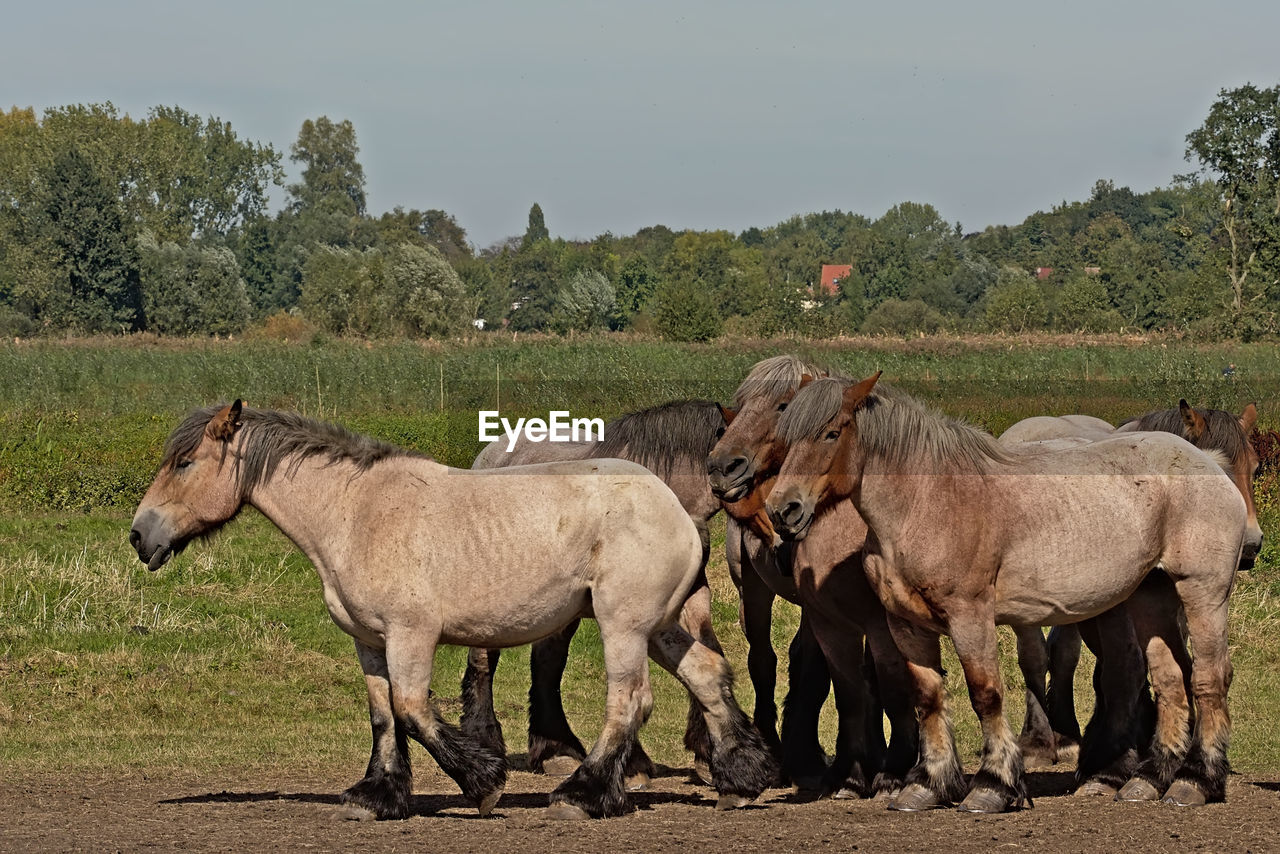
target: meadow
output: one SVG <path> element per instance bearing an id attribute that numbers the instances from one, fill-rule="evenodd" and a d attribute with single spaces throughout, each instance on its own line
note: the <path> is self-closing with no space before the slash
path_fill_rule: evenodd
<path id="1" fill-rule="evenodd" d="M 947 338 L 751 342 L 681 345 L 618 337 L 529 340 L 499 333 L 459 343 L 316 341 L 184 341 L 153 338 L 6 342 L 0 352 L 0 767 L 73 773 L 135 769 L 161 771 L 272 768 L 346 770 L 355 781 L 369 747 L 364 691 L 350 640 L 329 621 L 310 565 L 274 528 L 250 511 L 210 542 L 196 545 L 156 574 L 148 574 L 127 544 L 128 521 L 159 460 L 165 437 L 187 410 L 238 396 L 254 406 L 298 409 L 467 467 L 478 449 L 476 410 L 496 409 L 513 418 L 567 408 L 575 416 L 606 418 L 684 396 L 728 401 L 747 369 L 763 356 L 792 351 L 853 375 L 884 369 L 885 378 L 994 433 L 1031 414 L 1082 412 L 1115 421 L 1188 398 L 1194 404 L 1238 411 L 1255 400 L 1262 428 L 1280 428 L 1280 358 L 1271 344 L 1194 345 L 1167 339 Z M 1259 485 L 1259 512 L 1268 541 L 1255 570 L 1241 577 L 1233 601 L 1232 763 L 1240 771 L 1280 774 L 1280 671 L 1280 485 L 1268 479 Z M 603 705 L 603 673 L 594 626 L 586 624 L 575 640 L 564 690 L 571 721 L 585 741 L 598 731 Z M 717 523 L 711 568 L 718 631 L 737 672 L 740 704 L 752 704 L 736 604 L 723 559 L 723 523 Z M 642 737 L 657 760 L 681 766 L 684 698 L 673 679 L 655 675 L 656 710 Z M 505 653 L 497 681 L 497 706 L 513 753 L 524 747 L 527 650 Z M 439 654 L 434 689 L 447 717 L 456 717 L 463 651 L 447 648 Z M 962 749 L 971 757 L 978 748 L 977 728 L 952 658 L 949 678 Z M 1020 725 L 1020 680 L 1007 642 L 1004 668 L 1014 726 Z M 775 607 L 775 645 L 783 653 L 798 620 L 794 607 Z M 1082 709 L 1089 707 L 1085 667 L 1077 683 Z"/>

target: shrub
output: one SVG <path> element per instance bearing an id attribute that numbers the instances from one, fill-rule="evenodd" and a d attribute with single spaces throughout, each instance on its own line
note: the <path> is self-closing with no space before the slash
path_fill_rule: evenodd
<path id="1" fill-rule="evenodd" d="M 902 335 L 914 332 L 934 333 L 943 328 L 945 324 L 945 318 L 935 309 L 920 299 L 902 300 L 891 298 L 881 303 L 869 313 L 859 329 L 865 333 L 885 333 Z"/>
<path id="2" fill-rule="evenodd" d="M 1047 307 L 1039 286 L 1031 276 L 1020 270 L 1005 268 L 1000 273 L 997 283 L 987 290 L 985 316 L 990 327 L 1003 331 L 1020 332 L 1044 326 L 1047 316 Z"/>
<path id="3" fill-rule="evenodd" d="M 657 293 L 655 319 L 660 334 L 668 340 L 688 342 L 711 340 L 721 334 L 723 324 L 711 297 L 706 290 L 693 281 L 680 279 L 672 279 L 665 282 Z"/>
<path id="4" fill-rule="evenodd" d="M 241 331 L 250 319 L 251 306 L 235 255 L 226 247 L 203 247 L 195 243 L 184 247 L 171 242 L 159 243 L 151 233 L 145 231 L 139 239 L 140 278 L 144 323 L 147 331 L 170 335 L 209 334 L 229 334 Z"/>

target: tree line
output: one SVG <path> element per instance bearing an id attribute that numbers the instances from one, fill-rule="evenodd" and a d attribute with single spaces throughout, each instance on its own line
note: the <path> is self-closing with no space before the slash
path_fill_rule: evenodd
<path id="1" fill-rule="evenodd" d="M 285 186 L 282 153 L 267 145 L 240 139 L 227 121 L 160 106 L 139 120 L 120 114 L 111 103 L 0 113 L 0 333 L 11 335 L 116 333 L 235 334 L 274 315 L 292 315 L 333 334 L 368 336 L 449 336 L 479 325 L 525 331 L 631 329 L 681 340 L 706 340 L 724 334 L 751 335 L 933 332 L 941 329 L 1103 331 L 1175 329 L 1206 337 L 1252 338 L 1280 333 L 1280 89 L 1248 85 L 1220 93 L 1204 123 L 1186 136 L 1186 158 L 1195 170 L 1145 193 L 1099 179 L 1087 198 L 1033 213 L 1020 224 L 967 233 L 928 204 L 903 201 L 876 219 L 836 210 L 798 215 L 776 225 L 731 231 L 676 231 L 658 224 L 621 237 L 606 232 L 590 240 L 553 239 L 540 206 L 532 204 L 525 233 L 476 248 L 453 216 L 438 208 L 369 213 L 355 129 L 349 121 L 306 120 L 288 154 L 301 179 Z M 850 266 L 833 292 L 819 286 L 819 270 L 825 264 Z M 284 187 L 284 206 L 269 211 L 271 187 Z"/>

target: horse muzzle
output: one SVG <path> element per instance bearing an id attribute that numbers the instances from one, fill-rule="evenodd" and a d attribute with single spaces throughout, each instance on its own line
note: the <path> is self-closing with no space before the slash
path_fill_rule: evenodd
<path id="1" fill-rule="evenodd" d="M 163 521 L 152 511 L 146 511 L 135 518 L 129 535 L 130 543 L 141 561 L 146 565 L 148 570 L 154 572 L 166 563 L 181 549 L 181 545 L 175 544 L 172 538 L 165 533 Z"/>
<path id="2" fill-rule="evenodd" d="M 707 464 L 710 486 L 713 493 L 720 500 L 730 502 L 739 500 L 749 492 L 756 467 L 748 457 L 738 454 L 732 456 L 712 454 L 708 459 Z"/>
<path id="3" fill-rule="evenodd" d="M 814 507 L 812 502 L 803 500 L 798 496 L 784 495 L 775 500 L 772 494 L 766 502 L 767 512 L 775 530 L 785 541 L 799 541 L 805 538 L 814 518 Z"/>
<path id="4" fill-rule="evenodd" d="M 1242 547 L 1238 570 L 1243 571 L 1248 571 L 1252 569 L 1263 544 L 1264 537 L 1259 527 L 1256 533 L 1252 530 L 1247 531 Z"/>

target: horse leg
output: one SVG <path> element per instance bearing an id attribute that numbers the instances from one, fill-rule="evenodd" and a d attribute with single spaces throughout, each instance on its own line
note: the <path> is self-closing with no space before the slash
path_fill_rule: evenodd
<path id="1" fill-rule="evenodd" d="M 865 688 L 866 710 L 864 717 L 864 725 L 867 762 L 867 774 L 878 774 L 885 765 L 887 746 L 884 732 L 885 709 L 881 698 L 881 694 L 872 645 L 868 637 L 864 633 L 862 675 L 861 682 Z M 874 791 L 868 787 L 868 795 Z M 835 797 L 839 798 L 842 794 L 838 793 Z"/>
<path id="2" fill-rule="evenodd" d="M 818 739 L 818 728 L 821 708 L 830 692 L 830 677 L 827 660 L 814 636 L 809 609 L 802 609 L 800 623 L 788 652 L 788 689 L 784 702 L 781 735 L 783 773 L 801 790 L 822 790 L 828 769 L 825 753 Z"/>
<path id="3" fill-rule="evenodd" d="M 902 789 L 889 803 L 889 809 L 907 811 L 932 809 L 957 800 L 964 790 L 961 766 L 945 701 L 945 685 L 941 663 L 940 637 L 937 632 L 916 626 L 900 618 L 888 614 L 888 623 L 893 639 L 905 658 L 919 723 L 920 760 L 906 775 Z"/>
<path id="4" fill-rule="evenodd" d="M 980 813 L 997 813 L 1020 807 L 1028 800 L 1024 780 L 1023 758 L 1004 714 L 993 592 L 985 597 L 948 610 L 948 630 L 963 668 L 972 706 L 980 721 L 983 735 L 983 750 L 980 767 L 971 782 L 968 794 L 958 806 L 961 811 Z"/>
<path id="5" fill-rule="evenodd" d="M 500 656 L 500 650 L 494 649 L 471 648 L 468 653 L 468 659 L 462 682 L 462 693 L 463 709 L 460 720 L 461 729 L 494 751 L 505 755 L 505 743 L 501 726 L 497 718 L 493 702 L 493 679 Z"/>
<path id="6" fill-rule="evenodd" d="M 443 771 L 458 783 L 464 796 L 474 802 L 481 816 L 490 812 L 500 796 L 506 781 L 505 755 L 494 751 L 460 729 L 445 722 L 431 701 L 429 691 L 437 634 L 425 632 L 420 625 L 388 632 L 385 657 L 392 709 L 397 728 L 424 746 Z"/>
<path id="7" fill-rule="evenodd" d="M 1156 708 L 1156 726 L 1151 741 L 1132 776 L 1117 795 L 1117 799 L 1130 801 L 1157 800 L 1173 781 L 1188 751 L 1191 721 L 1186 675 L 1193 671 L 1177 618 L 1178 606 L 1170 580 L 1161 572 L 1152 572 L 1127 603 L 1127 609 L 1134 624 L 1139 644 L 1145 651 Z"/>
<path id="8" fill-rule="evenodd" d="M 1195 722 L 1189 751 L 1164 797 L 1165 802 L 1183 806 L 1201 805 L 1207 802 L 1224 800 L 1226 779 L 1229 769 L 1227 754 L 1230 733 L 1227 694 L 1232 677 L 1227 638 L 1228 602 L 1229 589 L 1220 590 L 1196 578 L 1180 578 L 1176 583 L 1178 594 L 1184 604 L 1188 631 L 1195 655 L 1191 668 L 1191 688 L 1196 706 Z"/>
<path id="9" fill-rule="evenodd" d="M 1051 627 L 1046 641 L 1049 661 L 1049 677 L 1046 695 L 1049 724 L 1054 734 L 1059 761 L 1063 761 L 1071 751 L 1078 751 L 1081 732 L 1075 709 L 1074 681 L 1081 654 L 1081 636 L 1078 624 Z"/>
<path id="10" fill-rule="evenodd" d="M 569 646 L 580 621 L 575 619 L 557 632 L 534 643 L 531 648 L 530 667 L 531 674 L 528 749 L 529 768 L 533 773 L 570 774 L 587 754 L 581 742 L 572 731 L 563 708 L 560 685 L 567 662 Z"/>
<path id="11" fill-rule="evenodd" d="M 840 799 L 864 797 L 868 791 L 868 769 L 874 767 L 868 754 L 868 724 L 870 697 L 865 677 L 863 644 L 850 625 L 839 626 L 815 610 L 808 623 L 828 667 L 834 692 L 839 721 L 835 755 L 822 781 L 822 791 Z M 883 734 L 879 738 L 883 746 Z"/>
<path id="12" fill-rule="evenodd" d="M 758 732 L 738 706 L 732 691 L 732 672 L 725 658 L 698 642 L 677 624 L 656 632 L 650 639 L 649 654 L 658 664 L 673 674 L 694 695 L 704 711 L 712 743 L 710 770 L 715 788 L 719 794 L 717 809 L 727 809 L 745 805 L 760 795 L 778 776 L 777 763 Z"/>
<path id="13" fill-rule="evenodd" d="M 1027 767 L 1044 767 L 1056 764 L 1058 759 L 1054 734 L 1048 717 L 1045 679 L 1049 668 L 1049 656 L 1043 633 L 1039 625 L 1012 626 L 1016 638 L 1018 664 L 1025 682 L 1026 710 L 1023 729 L 1018 739 Z"/>
<path id="14" fill-rule="evenodd" d="M 711 610 L 711 592 L 706 579 L 705 566 L 693 591 L 683 605 L 679 623 L 701 643 L 722 656 L 723 650 L 713 628 Z M 711 748 L 711 741 L 702 710 L 695 697 L 690 693 L 684 741 L 684 747 L 693 754 L 695 774 L 707 783 L 711 782 L 709 767 Z"/>
<path id="15" fill-rule="evenodd" d="M 574 772 L 551 793 L 550 816 L 556 818 L 610 817 L 624 814 L 630 807 L 624 781 L 624 770 L 629 754 L 637 743 L 637 733 L 652 711 L 653 698 L 649 681 L 645 637 L 633 626 L 616 629 L 607 619 L 600 622 L 604 661 L 607 678 L 607 694 L 604 726 L 597 741 Z"/>
<path id="16" fill-rule="evenodd" d="M 371 755 L 364 778 L 343 792 L 340 802 L 369 810 L 379 819 L 402 819 L 408 816 L 412 777 L 406 732 L 393 715 L 385 655 L 357 641 L 356 648 L 366 683 L 373 740 Z"/>
<path id="17" fill-rule="evenodd" d="M 912 677 L 906 660 L 891 634 L 884 614 L 880 613 L 868 620 L 865 628 L 868 649 L 875 672 L 876 693 L 890 722 L 891 731 L 890 738 L 880 769 L 872 782 L 871 788 L 875 795 L 893 794 L 902 788 L 906 776 L 917 761 L 920 749 L 919 731 L 913 699 Z M 869 724 L 883 732 L 881 718 L 877 714 Z"/>
<path id="18" fill-rule="evenodd" d="M 753 721 L 756 729 L 779 763 L 783 757 L 782 745 L 778 735 L 775 697 L 777 674 L 777 657 L 772 645 L 771 629 L 773 604 L 775 596 L 752 566 L 743 565 L 740 610 L 740 622 L 748 644 L 747 659 L 748 674 L 754 691 Z"/>
<path id="19" fill-rule="evenodd" d="M 1134 724 L 1140 692 L 1144 689 L 1146 665 L 1126 605 L 1120 605 L 1081 623 L 1078 629 L 1097 657 L 1094 676 L 1095 710 L 1082 739 L 1076 776 L 1079 794 L 1113 796 L 1132 774 L 1137 764 L 1137 738 Z"/>

